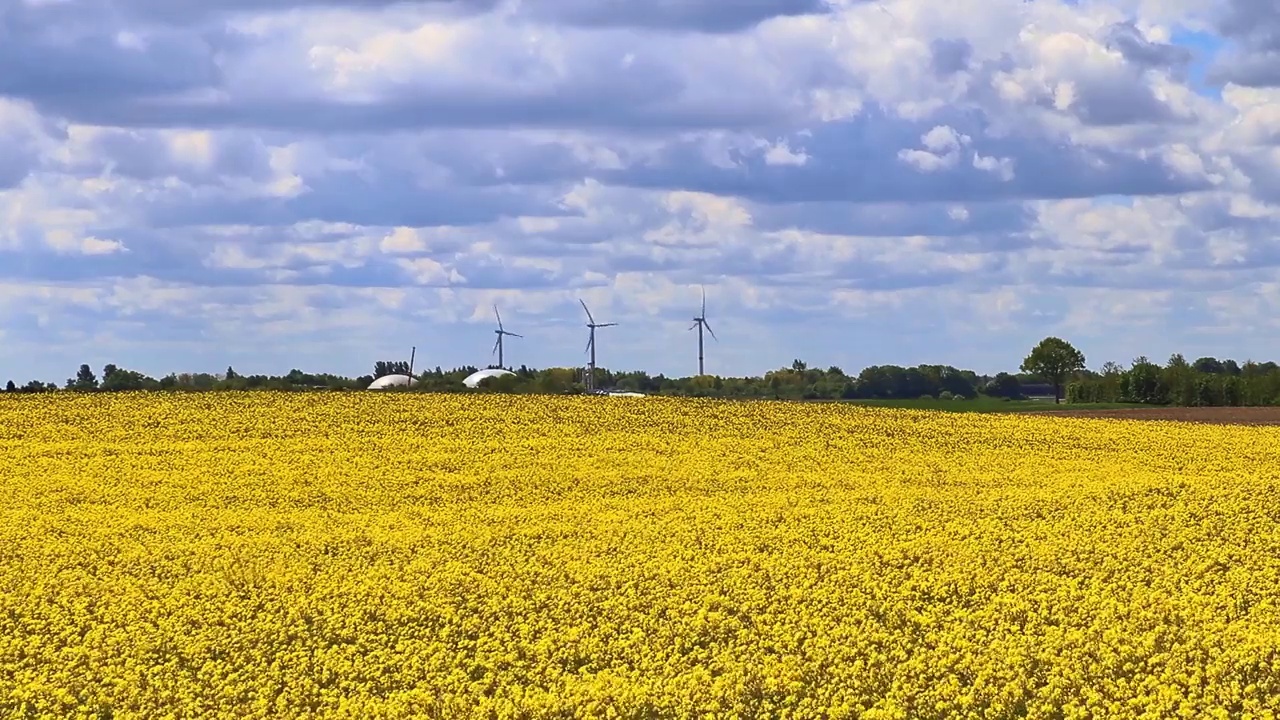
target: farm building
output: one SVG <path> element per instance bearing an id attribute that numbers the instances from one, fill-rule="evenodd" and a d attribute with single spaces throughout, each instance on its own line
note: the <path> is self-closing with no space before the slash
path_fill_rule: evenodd
<path id="1" fill-rule="evenodd" d="M 375 380 L 369 385 L 367 389 L 372 390 L 380 390 L 395 387 L 417 386 L 417 380 L 402 374 L 393 374 L 381 377 Z"/>
<path id="2" fill-rule="evenodd" d="M 478 371 L 468 376 L 462 381 L 465 386 L 469 388 L 474 388 L 478 387 L 481 381 L 490 378 L 514 375 L 515 373 L 504 369 L 496 368 L 490 368 Z"/>

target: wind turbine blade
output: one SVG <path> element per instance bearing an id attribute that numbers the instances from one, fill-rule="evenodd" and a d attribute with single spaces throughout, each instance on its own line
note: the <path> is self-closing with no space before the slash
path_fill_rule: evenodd
<path id="1" fill-rule="evenodd" d="M 594 319 L 586 305 L 584 301 L 580 299 L 580 303 L 584 309 L 588 317 L 590 323 L 593 324 L 595 323 Z"/>
<path id="2" fill-rule="evenodd" d="M 523 337 L 522 335 L 509 332 L 504 333 L 509 336 L 520 338 L 524 338 Z"/>
<path id="3" fill-rule="evenodd" d="M 695 329 L 699 326 L 699 322 L 696 321 L 687 329 L 691 331 Z"/>
<path id="4" fill-rule="evenodd" d="M 491 351 L 491 356 L 497 353 L 501 340 L 501 335 L 495 343 L 494 347 Z"/>
<path id="5" fill-rule="evenodd" d="M 704 319 L 703 324 L 707 331 L 714 340 L 719 341 L 715 334 L 710 325 Z"/>
<path id="6" fill-rule="evenodd" d="M 619 324 L 617 323 L 605 323 L 607 324 L 602 324 L 596 326 L 598 327 L 609 327 L 616 326 Z"/>
<path id="7" fill-rule="evenodd" d="M 701 315 L 705 320 L 706 314 L 706 299 L 705 288 L 703 286 L 702 291 Z"/>
<path id="8" fill-rule="evenodd" d="M 584 349 L 584 354 L 590 352 L 593 342 L 593 338 L 590 338 L 585 348 Z"/>
<path id="9" fill-rule="evenodd" d="M 495 303 L 494 308 L 496 317 L 499 328 L 499 331 L 503 329 L 502 321 L 499 310 L 497 305 Z"/>

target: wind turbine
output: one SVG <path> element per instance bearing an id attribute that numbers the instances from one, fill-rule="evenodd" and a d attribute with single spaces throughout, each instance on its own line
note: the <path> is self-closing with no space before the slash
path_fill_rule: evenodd
<path id="1" fill-rule="evenodd" d="M 503 353 L 503 336 L 510 336 L 520 338 L 524 336 L 504 330 L 499 310 L 496 304 L 494 306 L 495 314 L 499 328 L 494 331 L 497 335 L 497 339 L 493 350 L 498 354 L 498 368 L 505 368 Z"/>
<path id="2" fill-rule="evenodd" d="M 698 358 L 699 376 L 704 375 L 704 347 L 703 328 L 718 342 L 717 338 L 706 319 L 706 305 L 705 288 L 702 289 L 702 303 L 700 316 L 693 318 L 694 323 L 688 330 L 698 329 Z"/>
<path id="3" fill-rule="evenodd" d="M 596 364 L 596 355 L 595 332 L 597 328 L 616 326 L 618 323 L 608 323 L 600 324 L 596 323 L 584 301 L 580 299 L 580 303 L 584 309 L 588 318 L 589 338 L 587 346 L 587 351 L 590 355 L 586 382 L 588 390 L 595 390 L 594 375 Z"/>

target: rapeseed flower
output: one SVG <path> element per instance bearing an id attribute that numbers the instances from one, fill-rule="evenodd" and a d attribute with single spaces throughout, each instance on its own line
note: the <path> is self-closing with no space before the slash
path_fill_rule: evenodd
<path id="1" fill-rule="evenodd" d="M 1273 717 L 1280 700 L 1280 433 L 1273 429 L 885 410 L 847 406 L 662 399 L 337 394 L 11 395 L 0 399 L 0 716 L 32 718 L 550 717 L 1033 718 Z"/>

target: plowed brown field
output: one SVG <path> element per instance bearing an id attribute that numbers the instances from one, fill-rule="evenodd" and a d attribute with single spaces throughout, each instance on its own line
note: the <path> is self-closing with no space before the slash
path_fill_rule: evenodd
<path id="1" fill-rule="evenodd" d="M 1098 418 L 1138 420 L 1157 420 L 1239 425 L 1280 425 L 1280 407 L 1155 407 L 1100 410 L 1062 410 L 1040 411 L 1046 414 Z"/>

